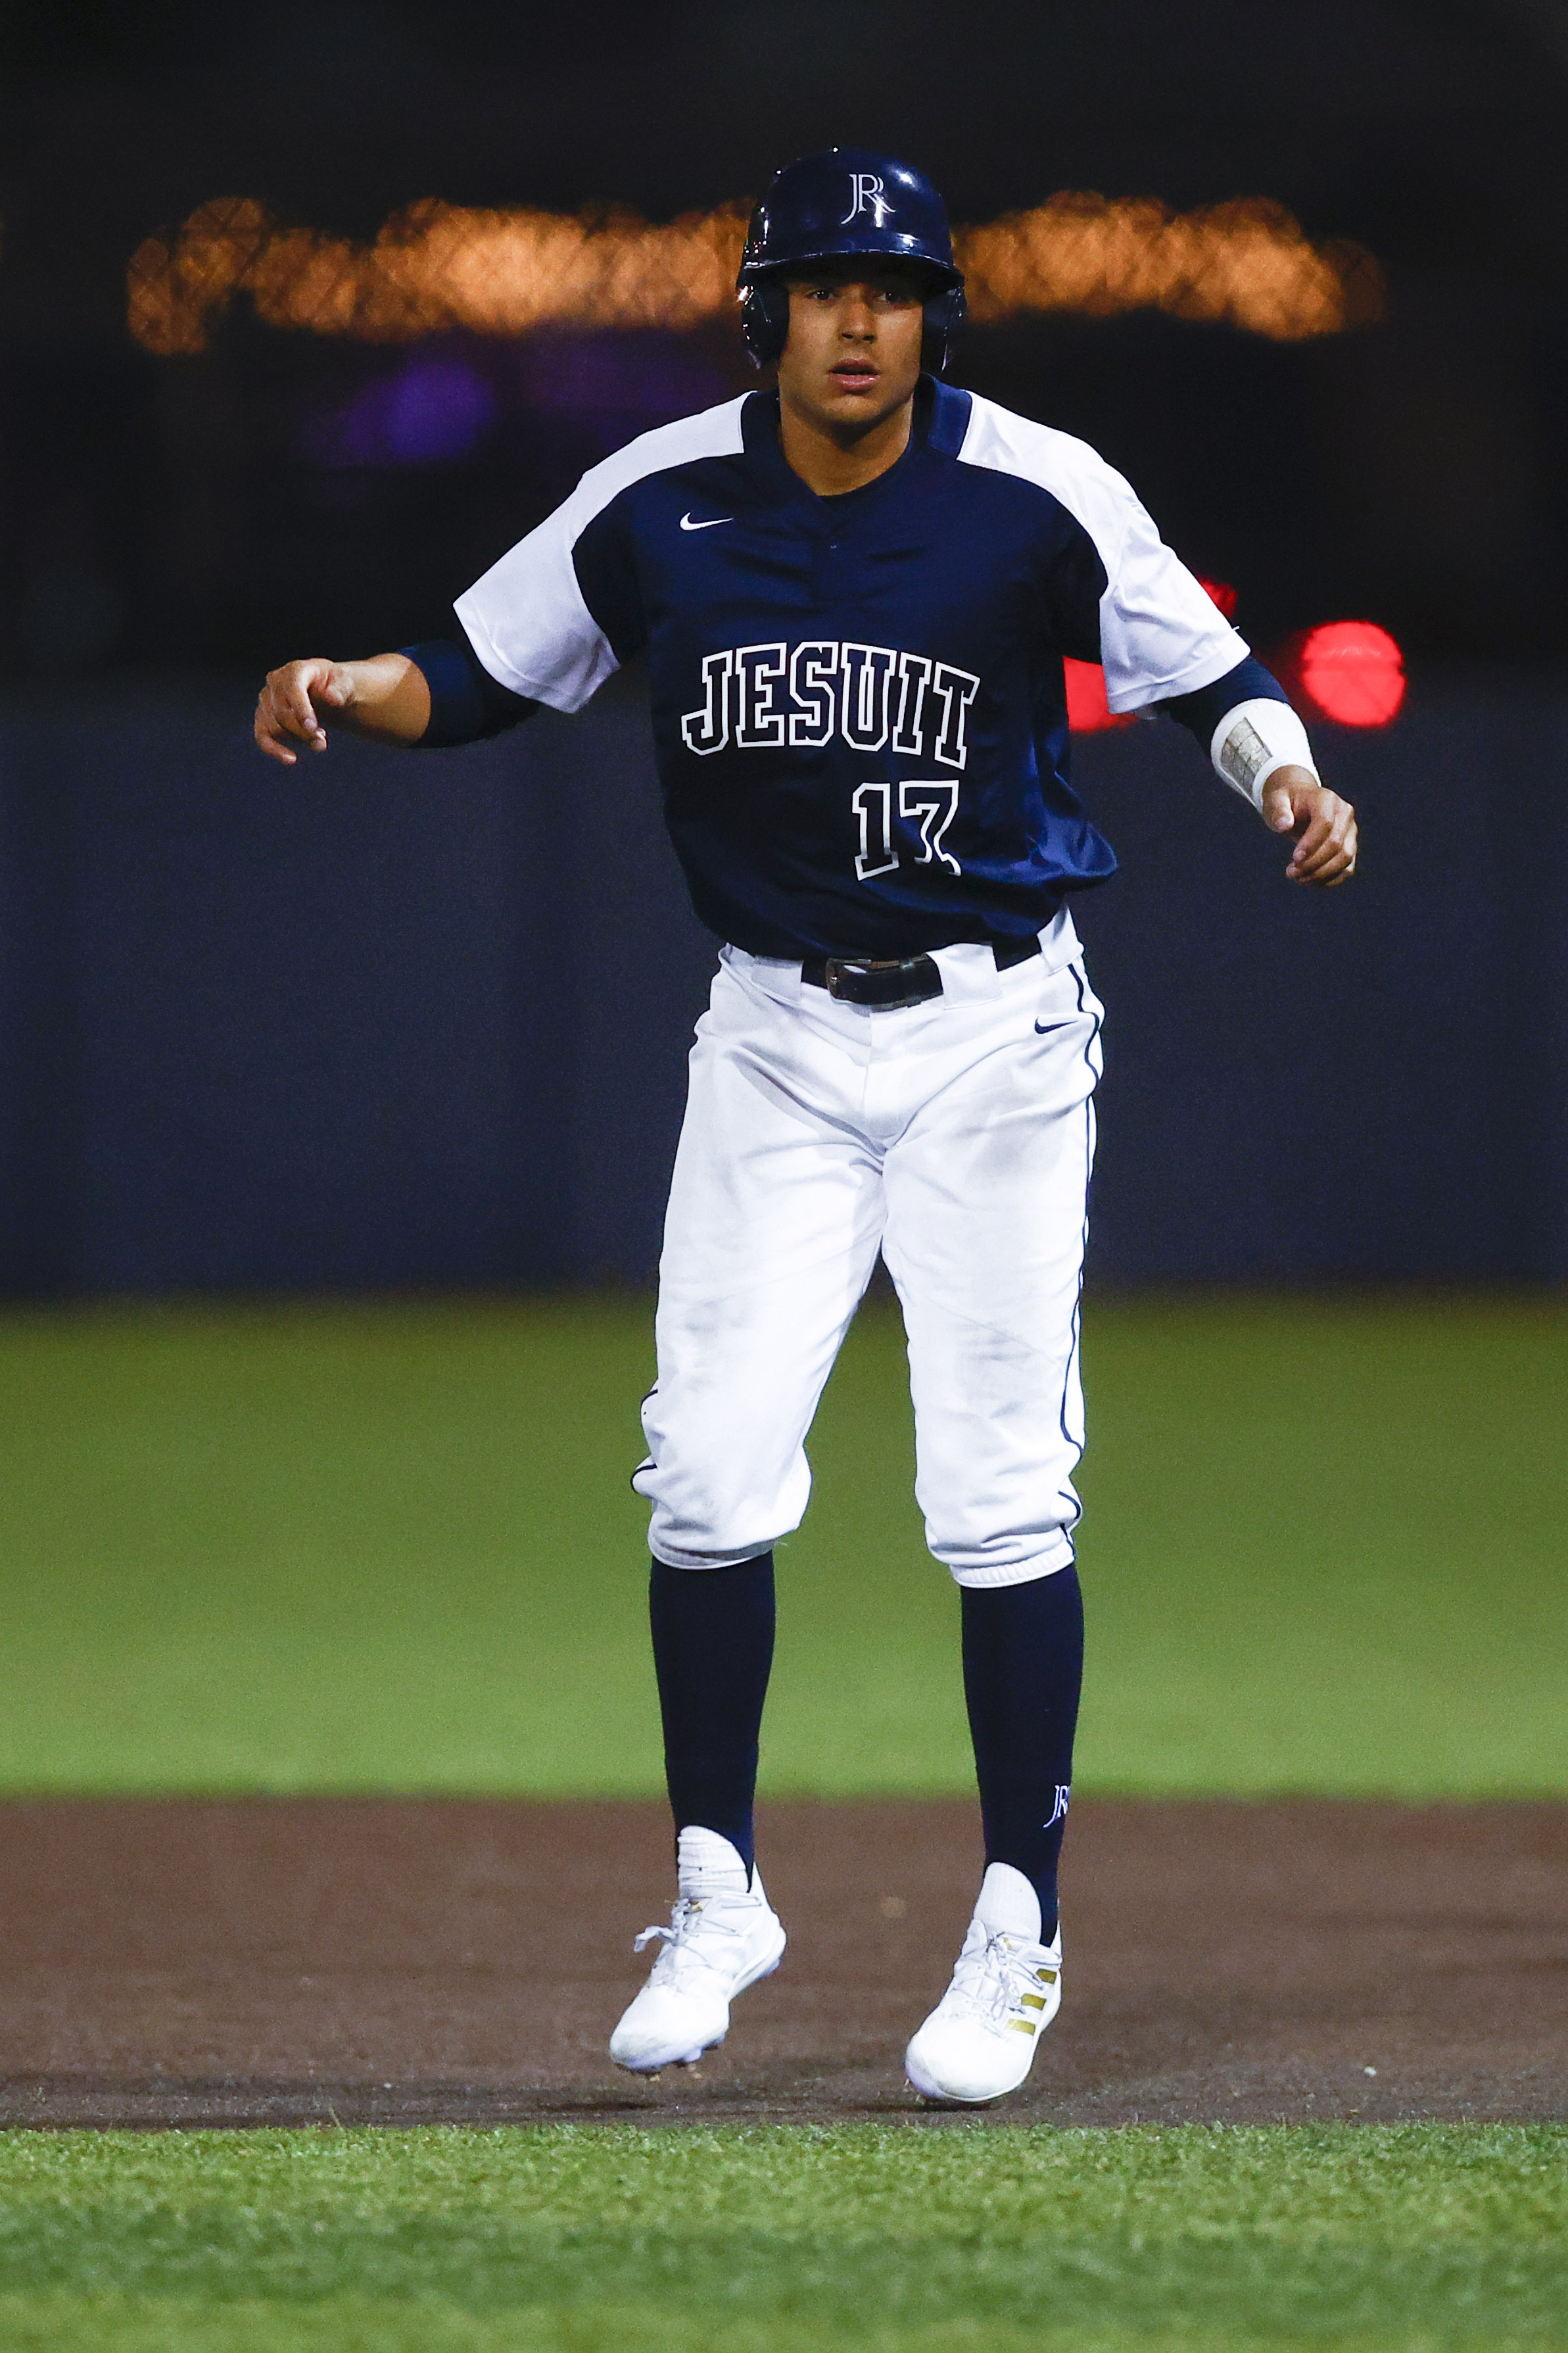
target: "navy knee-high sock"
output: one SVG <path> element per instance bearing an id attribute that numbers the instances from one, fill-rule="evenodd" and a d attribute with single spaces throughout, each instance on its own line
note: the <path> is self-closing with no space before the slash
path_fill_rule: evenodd
<path id="1" fill-rule="evenodd" d="M 772 1551 L 728 1567 L 696 1572 L 651 1563 L 650 1622 L 663 1727 L 667 1783 L 677 1831 L 699 1824 L 723 1836 L 737 1848 L 751 1873 L 753 1861 L 752 1811 L 760 1726 L 773 1659 L 775 1605 Z"/>
<path id="2" fill-rule="evenodd" d="M 1076 1568 L 1070 1567 L 1020 1585 L 986 1588 L 961 1588 L 963 1676 L 984 1821 L 986 1862 L 1007 1862 L 1032 1881 L 1040 1899 L 1043 1938 L 1050 1941 L 1057 1923 L 1057 1869 L 1072 1775 L 1072 1756 L 1082 1672 L 1084 1612 Z"/>

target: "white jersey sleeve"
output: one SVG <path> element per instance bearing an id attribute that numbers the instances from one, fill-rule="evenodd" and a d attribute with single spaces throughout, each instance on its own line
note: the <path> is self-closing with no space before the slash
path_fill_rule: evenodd
<path id="1" fill-rule="evenodd" d="M 1035 482 L 1072 516 L 1092 541 L 1106 581 L 1099 601 L 1098 633 L 1110 710 L 1121 714 L 1212 684 L 1243 661 L 1249 649 L 1194 575 L 1161 539 L 1153 522 L 1124 478 L 1080 439 L 1026 420 L 975 395 L 960 459 Z"/>
<path id="2" fill-rule="evenodd" d="M 623 491 L 649 476 L 710 458 L 736 454 L 742 448 L 740 399 L 642 435 L 585 473 L 569 498 L 457 599 L 454 608 L 485 670 L 510 691 L 564 712 L 576 712 L 619 666 L 619 658 L 590 606 L 576 554 L 584 534 Z"/>

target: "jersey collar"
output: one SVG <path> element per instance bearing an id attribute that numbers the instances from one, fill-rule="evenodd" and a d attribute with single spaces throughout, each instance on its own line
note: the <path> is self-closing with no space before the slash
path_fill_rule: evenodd
<path id="1" fill-rule="evenodd" d="M 780 441 L 777 390 L 753 392 L 745 401 L 742 417 L 743 444 L 749 467 L 776 500 L 803 506 L 821 519 L 823 525 L 880 502 L 929 453 L 950 458 L 957 456 L 969 425 L 972 396 L 922 374 L 916 389 L 910 445 L 892 468 L 856 491 L 825 497 L 814 492 L 786 462 Z"/>

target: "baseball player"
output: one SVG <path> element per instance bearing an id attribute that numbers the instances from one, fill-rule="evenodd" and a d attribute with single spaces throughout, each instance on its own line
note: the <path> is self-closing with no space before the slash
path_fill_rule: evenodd
<path id="1" fill-rule="evenodd" d="M 1082 1651 L 1073 1475 L 1083 1440 L 1078 1319 L 1101 1018 L 1068 912 L 1073 894 L 1109 880 L 1115 860 L 1071 790 L 1062 658 L 1102 663 L 1113 712 L 1162 708 L 1194 733 L 1220 776 L 1291 843 L 1288 875 L 1313 889 L 1341 884 L 1356 864 L 1354 812 L 1320 782 L 1302 723 L 1116 473 L 1089 447 L 942 381 L 964 305 L 942 198 L 921 173 L 879 153 L 839 148 L 782 169 L 754 215 L 740 275 L 742 330 L 766 388 L 647 433 L 588 472 L 566 501 L 457 601 L 460 635 L 361 661 L 295 660 L 270 674 L 258 705 L 257 741 L 279 761 L 324 745 L 330 717 L 386 743 L 448 746 L 499 733 L 542 704 L 575 712 L 624 660 L 646 647 L 665 813 L 698 914 L 722 944 L 710 1006 L 698 1026 L 660 1266 L 657 1385 L 643 1409 L 647 1452 L 634 1482 L 651 1505 L 651 1628 L 677 1844 L 677 1901 L 647 1982 L 614 2030 L 613 2058 L 639 2073 L 691 2062 L 726 2035 L 733 1998 L 777 1967 L 786 1941 L 754 1862 L 752 1805 L 773 1634 L 773 1546 L 801 1523 L 810 1487 L 804 1438 L 879 1250 L 903 1306 L 917 1427 L 917 1491 L 931 1548 L 961 1587 L 963 1669 L 984 1831 L 984 1876 L 948 1991 L 907 2047 L 908 2077 L 929 2098 L 978 2104 L 1018 2087 L 1061 1997 L 1057 1864 L 1069 1799 Z"/>

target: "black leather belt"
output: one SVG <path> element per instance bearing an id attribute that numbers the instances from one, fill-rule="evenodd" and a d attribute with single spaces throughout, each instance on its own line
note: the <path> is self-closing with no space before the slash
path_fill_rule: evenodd
<path id="1" fill-rule="evenodd" d="M 940 971 L 930 954 L 898 959 L 872 959 L 861 957 L 832 957 L 804 960 L 801 967 L 803 983 L 826 989 L 836 999 L 878 1009 L 900 1009 L 924 1002 L 943 993 Z M 1040 954 L 1039 938 L 1032 934 L 1015 940 L 992 942 L 992 950 L 997 971 L 1005 971 Z"/>

